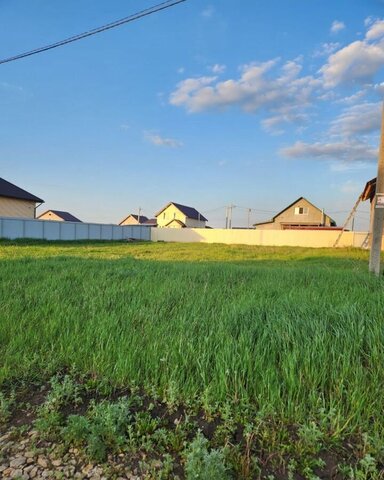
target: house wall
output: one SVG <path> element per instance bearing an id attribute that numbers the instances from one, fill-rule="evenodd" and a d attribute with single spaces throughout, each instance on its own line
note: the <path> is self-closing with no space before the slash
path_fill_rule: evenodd
<path id="1" fill-rule="evenodd" d="M 160 215 L 156 217 L 157 219 L 157 223 L 158 227 L 165 227 L 171 220 L 176 219 L 181 221 L 186 224 L 186 216 L 179 210 L 173 205 L 171 205 L 166 209 L 160 213 Z"/>
<path id="2" fill-rule="evenodd" d="M 139 224 L 137 220 L 134 217 L 130 216 L 120 224 L 121 226 L 126 225 L 137 225 Z"/>
<path id="3" fill-rule="evenodd" d="M 179 223 L 176 221 L 171 221 L 171 223 L 165 228 L 177 228 L 179 229 L 184 227 Z"/>
<path id="4" fill-rule="evenodd" d="M 187 218 L 186 222 L 186 227 L 191 228 L 205 228 L 206 224 L 206 222 L 205 221 Z"/>
<path id="5" fill-rule="evenodd" d="M 54 213 L 50 211 L 49 211 L 44 214 L 40 216 L 39 215 L 39 220 L 43 220 L 60 221 L 64 221 L 63 219 Z"/>
<path id="6" fill-rule="evenodd" d="M 267 223 L 255 226 L 257 230 L 274 230 L 278 228 L 283 228 L 282 224 L 309 225 L 318 224 L 318 225 L 322 224 L 323 218 L 322 211 L 314 206 L 304 199 L 301 199 L 289 208 L 276 217 L 274 223 Z M 295 209 L 301 207 L 308 208 L 308 214 L 296 214 Z M 329 216 L 325 215 L 324 217 L 325 221 L 325 226 L 330 226 L 331 220 Z"/>
<path id="7" fill-rule="evenodd" d="M 34 218 L 35 214 L 35 209 L 36 203 L 30 201 L 5 197 L 0 197 L 0 216 L 7 217 Z"/>

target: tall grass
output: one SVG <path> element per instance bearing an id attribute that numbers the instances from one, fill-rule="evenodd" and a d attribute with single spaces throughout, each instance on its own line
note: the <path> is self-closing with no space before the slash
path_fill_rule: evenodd
<path id="1" fill-rule="evenodd" d="M 81 371 L 107 377 L 117 385 L 131 383 L 153 388 L 162 394 L 172 393 L 181 399 L 199 398 L 211 403 L 229 400 L 277 415 L 289 421 L 299 422 L 316 415 L 322 409 L 335 415 L 335 429 L 384 433 L 382 414 L 384 407 L 384 283 L 366 272 L 366 252 L 284 248 L 230 247 L 214 245 L 99 244 L 83 245 L 47 244 L 15 245 L 6 242 L 1 245 L 0 277 L 0 377 L 2 381 L 19 376 L 45 376 L 64 366 L 74 366 Z"/>

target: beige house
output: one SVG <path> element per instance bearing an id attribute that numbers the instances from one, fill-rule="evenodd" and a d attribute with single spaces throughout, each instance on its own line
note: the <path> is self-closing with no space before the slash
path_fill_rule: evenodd
<path id="1" fill-rule="evenodd" d="M 0 217 L 11 217 L 30 218 L 34 219 L 36 215 L 36 208 L 44 202 L 43 200 L 9 182 L 2 178 L 0 178 Z"/>
<path id="2" fill-rule="evenodd" d="M 175 228 L 205 228 L 208 220 L 201 214 L 195 208 L 179 204 L 174 202 L 170 202 L 161 210 L 156 214 L 157 224 L 158 227 Z"/>
<path id="3" fill-rule="evenodd" d="M 318 227 L 335 227 L 336 223 L 333 219 L 324 213 L 324 211 L 315 206 L 302 196 L 294 202 L 274 216 L 271 220 L 264 222 L 254 224 L 255 229 L 286 229 Z"/>
<path id="4" fill-rule="evenodd" d="M 42 214 L 37 218 L 40 220 L 46 220 L 66 222 L 78 222 L 83 223 L 79 219 L 68 212 L 55 210 L 48 210 Z"/>
<path id="5" fill-rule="evenodd" d="M 120 226 L 129 225 L 139 225 L 156 226 L 157 224 L 156 219 L 148 219 L 146 216 L 142 215 L 130 214 L 119 223 Z"/>

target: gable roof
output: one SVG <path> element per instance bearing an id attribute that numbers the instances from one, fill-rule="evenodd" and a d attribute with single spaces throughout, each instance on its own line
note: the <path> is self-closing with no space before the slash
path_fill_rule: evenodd
<path id="1" fill-rule="evenodd" d="M 287 210 L 293 206 L 297 203 L 302 200 L 304 200 L 308 203 L 313 207 L 321 212 L 321 209 L 317 207 L 305 198 L 306 197 L 301 196 L 282 210 L 272 217 L 272 219 L 267 221 L 255 223 L 254 226 L 266 224 L 270 223 L 274 223 L 275 219 Z M 330 219 L 331 221 L 335 223 L 335 221 L 328 215 L 324 213 L 324 215 Z"/>
<path id="2" fill-rule="evenodd" d="M 136 214 L 130 214 L 122 220 L 119 224 L 120 225 L 126 221 L 129 217 L 133 217 L 137 222 L 139 220 L 139 216 Z M 149 220 L 146 216 L 142 215 L 140 215 L 140 223 L 145 223 Z"/>
<path id="3" fill-rule="evenodd" d="M 177 219 L 173 219 L 164 226 L 167 227 L 173 223 L 174 222 L 178 224 L 183 228 L 187 227 L 186 226 L 183 222 Z"/>
<path id="4" fill-rule="evenodd" d="M 374 199 L 376 191 L 376 181 L 377 181 L 376 177 L 366 183 L 365 187 L 361 195 L 362 200 L 365 201 L 369 199 L 371 203 L 373 199 Z"/>
<path id="5" fill-rule="evenodd" d="M 0 178 L 0 196 L 30 201 L 37 203 L 44 203 L 44 200 L 24 190 L 9 182 L 2 178 Z"/>
<path id="6" fill-rule="evenodd" d="M 48 210 L 40 215 L 39 215 L 38 219 L 42 217 L 44 215 L 50 212 L 51 212 L 63 219 L 61 220 L 73 222 L 78 222 L 82 223 L 82 221 L 68 212 L 55 210 Z"/>
<path id="7" fill-rule="evenodd" d="M 157 217 L 166 209 L 171 205 L 173 205 L 185 215 L 189 218 L 204 221 L 208 221 L 205 217 L 194 208 L 173 202 L 169 202 L 166 206 L 159 211 L 155 216 Z"/>

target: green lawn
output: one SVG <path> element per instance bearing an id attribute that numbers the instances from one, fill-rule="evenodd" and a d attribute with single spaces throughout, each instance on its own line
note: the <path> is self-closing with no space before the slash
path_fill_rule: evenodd
<path id="1" fill-rule="evenodd" d="M 116 386 L 135 384 L 164 398 L 187 403 L 193 400 L 218 409 L 225 404 L 235 405 L 252 415 L 268 416 L 287 425 L 302 425 L 312 421 L 319 425 L 326 417 L 330 423 L 326 429 L 330 438 L 357 438 L 366 433 L 372 438 L 384 437 L 384 281 L 368 274 L 368 252 L 355 249 L 331 249 L 283 248 L 196 244 L 132 243 L 19 243 L 3 241 L 0 246 L 0 378 L 3 383 L 18 378 L 47 378 L 64 367 L 73 367 L 79 372 L 109 379 Z"/>

